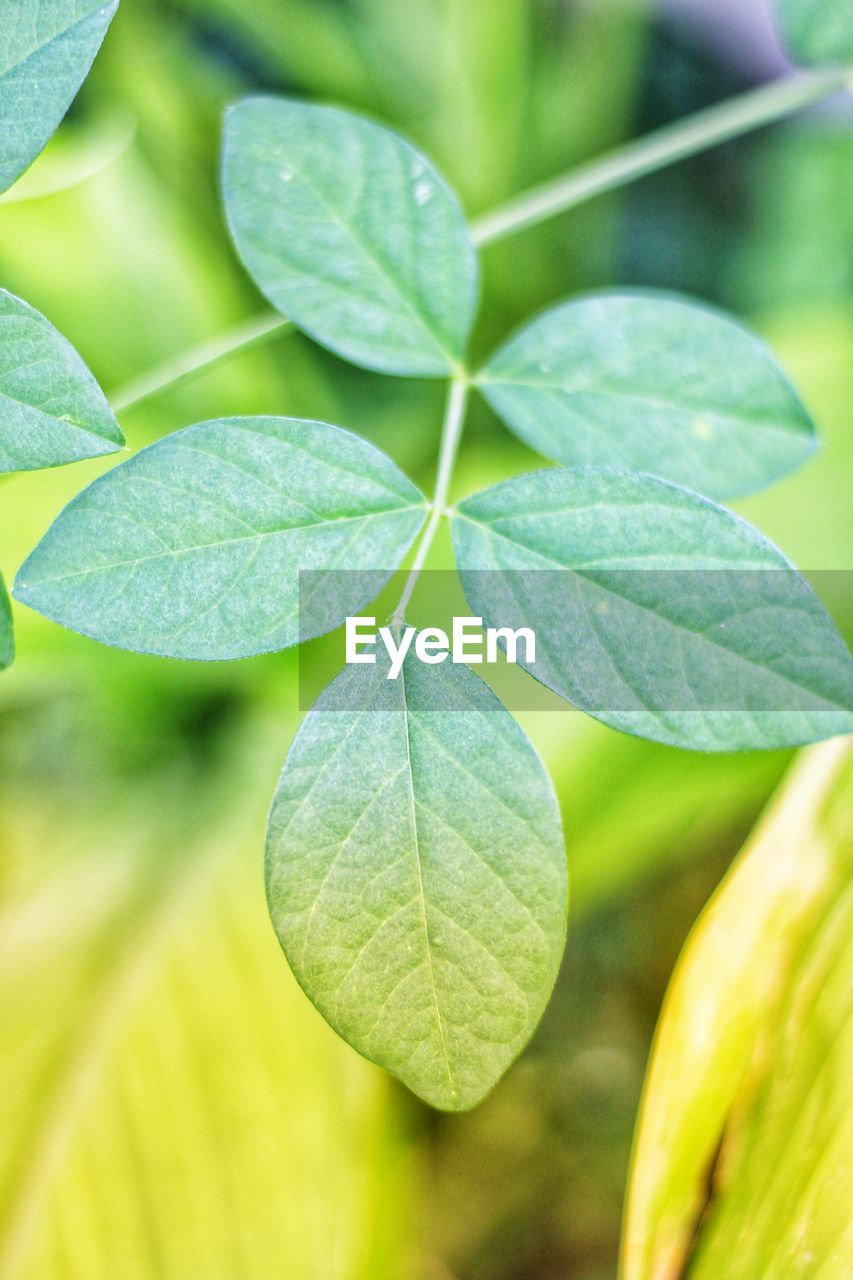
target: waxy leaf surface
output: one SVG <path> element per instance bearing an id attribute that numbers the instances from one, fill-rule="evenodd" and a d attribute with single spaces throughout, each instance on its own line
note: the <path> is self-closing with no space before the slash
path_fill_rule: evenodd
<path id="1" fill-rule="evenodd" d="M 423 521 L 426 505 L 421 494 L 383 453 L 350 433 L 326 424 L 285 418 L 259 417 L 215 420 L 189 427 L 161 440 L 97 480 L 67 506 L 21 569 L 14 589 L 17 598 L 60 624 L 114 646 L 167 656 L 202 659 L 236 658 L 287 647 L 309 636 L 299 628 L 299 570 L 352 570 L 335 575 L 335 593 L 310 613 L 315 634 L 332 629 L 374 597 L 398 565 Z"/>
<path id="2" fill-rule="evenodd" d="M 529 664 L 520 645 L 520 661 L 543 683 L 588 713 L 621 730 L 667 743 L 704 750 L 737 750 L 798 744 L 853 731 L 853 659 L 816 596 L 775 547 L 742 519 L 689 491 L 653 477 L 600 469 L 543 471 L 509 481 L 462 502 L 453 515 L 453 537 L 465 593 L 473 612 L 493 626 L 533 627 L 537 640 L 536 663 Z"/>
<path id="3" fill-rule="evenodd" d="M 605 293 L 563 303 L 524 327 L 495 355 L 481 376 L 481 388 L 489 403 L 513 431 L 539 453 L 567 466 L 597 465 L 649 472 L 720 499 L 758 490 L 800 465 L 815 451 L 816 439 L 810 417 L 768 349 L 754 335 L 721 313 L 669 295 Z"/>
<path id="4" fill-rule="evenodd" d="M 458 201 L 434 167 L 402 137 L 352 113 L 278 98 L 253 98 L 236 105 L 226 117 L 223 180 L 227 218 L 240 256 L 265 296 L 284 314 L 321 343 L 352 362 L 389 373 L 430 376 L 446 376 L 463 357 L 477 301 L 477 260 Z"/>
<path id="5" fill-rule="evenodd" d="M 35 159 L 59 125 L 90 68 L 118 5 L 118 0 L 102 4 L 87 0 L 4 0 L 0 7 L 0 191 L 6 190 Z"/>
<path id="6" fill-rule="evenodd" d="M 3 579 L 0 575 L 0 671 L 11 665 L 14 658 L 14 642 L 13 621 L 10 603 Z"/>
<path id="7" fill-rule="evenodd" d="M 118 451 L 125 439 L 99 386 L 76 351 L 39 312 L 10 293 L 0 290 L 0 473 L 53 467 Z"/>
<path id="8" fill-rule="evenodd" d="M 324 693 L 299 730 L 280 780 L 270 819 L 267 858 L 268 899 L 275 929 L 300 984 L 331 1025 L 364 1055 L 388 1069 L 433 1106 L 454 1111 L 475 1105 L 491 1088 L 531 1036 L 551 992 L 564 946 L 567 889 L 565 860 L 558 809 L 548 777 L 524 734 L 479 678 L 464 667 L 428 666 L 409 656 L 397 681 L 386 679 L 387 664 L 348 667 Z"/>
<path id="9" fill-rule="evenodd" d="M 783 39 L 794 61 L 807 65 L 834 65 L 853 64 L 853 3 L 849 0 L 776 0 L 777 16 Z"/>

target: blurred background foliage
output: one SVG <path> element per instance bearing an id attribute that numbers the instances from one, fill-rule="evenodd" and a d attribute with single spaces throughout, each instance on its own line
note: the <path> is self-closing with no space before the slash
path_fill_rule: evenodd
<path id="1" fill-rule="evenodd" d="M 528 713 L 524 722 L 556 779 L 564 815 L 574 892 L 566 961 L 553 1001 L 530 1049 L 481 1108 L 460 1118 L 432 1115 L 336 1039 L 299 993 L 273 940 L 262 897 L 261 854 L 265 806 L 298 719 L 295 654 L 210 666 L 161 662 L 101 648 L 18 608 L 18 664 L 0 680 L 0 1049 L 0 1277 L 4 1280 L 261 1280 L 284 1275 L 295 1280 L 607 1280 L 614 1275 L 632 1134 L 649 1045 L 666 983 L 688 931 L 788 764 L 786 754 L 703 758 L 624 738 L 575 714 Z M 281 91 L 361 108 L 406 131 L 442 165 L 472 213 L 628 138 L 785 70 L 764 0 L 728 5 L 679 0 L 125 0 L 71 116 L 19 189 L 0 201 L 0 282 L 42 310 L 76 345 L 107 389 L 261 309 L 228 244 L 218 199 L 217 160 L 223 106 L 249 91 Z M 835 570 L 816 581 L 849 639 L 853 612 L 847 567 L 853 536 L 853 115 L 843 101 L 614 193 L 485 252 L 479 354 L 530 313 L 574 291 L 620 283 L 683 289 L 742 313 L 769 338 L 820 424 L 824 449 L 809 467 L 741 507 L 804 569 Z M 132 448 L 206 416 L 266 412 L 326 418 L 372 438 L 424 486 L 432 481 L 442 389 L 357 371 L 298 336 L 280 336 L 121 416 Z M 61 506 L 108 462 L 0 480 L 0 568 L 9 579 Z M 539 463 L 479 404 L 472 415 L 457 476 L 459 495 Z"/>
<path id="2" fill-rule="evenodd" d="M 624 1280 L 690 1275 L 691 1280 L 775 1280 L 779 1275 L 847 1280 L 853 1251 L 853 1220 L 849 1211 L 853 1186 L 853 985 L 853 741 L 826 742 L 804 752 L 690 935 L 665 998 L 642 1103 L 629 1190 L 623 1244 Z"/>

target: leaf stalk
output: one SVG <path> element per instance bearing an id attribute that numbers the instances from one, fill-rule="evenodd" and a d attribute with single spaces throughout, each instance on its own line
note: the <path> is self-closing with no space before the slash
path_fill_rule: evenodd
<path id="1" fill-rule="evenodd" d="M 471 233 L 475 245 L 484 247 L 577 206 L 601 194 L 654 173 L 681 160 L 785 118 L 845 88 L 853 92 L 853 73 L 849 67 L 784 77 L 667 126 L 532 189 L 472 222 Z M 116 413 L 129 410 L 240 351 L 294 326 L 278 313 L 264 312 L 159 364 L 111 393 L 109 399 Z M 454 378 L 454 386 L 466 380 L 461 370 Z"/>
<path id="2" fill-rule="evenodd" d="M 406 610 L 431 547 L 441 519 L 444 514 L 464 424 L 470 386 L 470 380 L 467 374 L 459 374 L 450 382 L 442 432 L 435 491 L 431 506 L 431 513 L 422 535 L 402 594 L 391 620 L 391 626 L 401 625 L 404 620 Z"/>
<path id="3" fill-rule="evenodd" d="M 178 385 L 202 370 L 211 368 L 240 351 L 256 345 L 292 327 L 291 322 L 278 313 L 268 311 L 254 316 L 232 328 L 179 353 L 114 390 L 108 397 L 114 412 L 120 412 L 135 408 L 164 391 Z"/>
<path id="4" fill-rule="evenodd" d="M 782 119 L 851 85 L 851 70 L 843 68 L 825 72 L 792 75 L 766 84 L 648 134 L 564 175 L 536 187 L 472 222 L 471 232 L 474 243 L 483 247 L 577 206 L 601 194 L 654 173 L 663 168 Z"/>

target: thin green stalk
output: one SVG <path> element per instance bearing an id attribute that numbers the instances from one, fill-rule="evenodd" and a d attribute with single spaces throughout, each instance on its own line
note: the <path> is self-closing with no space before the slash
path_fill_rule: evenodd
<path id="1" fill-rule="evenodd" d="M 532 189 L 473 222 L 471 230 L 475 245 L 490 244 L 574 207 L 598 195 L 648 175 L 688 157 L 782 119 L 846 86 L 850 79 L 850 69 L 786 77 L 746 93 L 653 132 L 559 178 Z"/>
<path id="2" fill-rule="evenodd" d="M 678 161 L 786 117 L 852 84 L 850 68 L 820 73 L 796 75 L 773 82 L 659 130 L 523 194 L 473 222 L 471 229 L 473 241 L 481 247 L 537 224 L 605 192 L 655 172 Z M 275 313 L 265 312 L 167 361 L 116 390 L 109 398 L 116 412 L 127 410 L 244 349 L 290 327 L 290 322 Z"/>
<path id="3" fill-rule="evenodd" d="M 391 620 L 391 625 L 400 625 L 404 620 L 406 610 L 431 547 L 441 519 L 444 514 L 464 423 L 470 384 L 467 377 L 460 376 L 453 379 L 450 384 L 442 434 L 435 490 L 430 517 L 424 530 L 401 597 Z"/>
<path id="4" fill-rule="evenodd" d="M 275 312 L 264 312 L 173 357 L 113 391 L 108 397 L 114 410 L 119 412 L 134 408 L 163 391 L 172 388 L 201 371 L 212 367 L 240 351 L 258 344 L 291 327 L 291 322 Z"/>

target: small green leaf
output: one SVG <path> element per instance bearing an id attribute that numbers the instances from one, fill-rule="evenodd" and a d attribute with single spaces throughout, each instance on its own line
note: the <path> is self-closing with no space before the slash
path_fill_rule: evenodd
<path id="1" fill-rule="evenodd" d="M 503 483 L 461 503 L 452 517 L 454 543 L 465 592 L 473 611 L 493 626 L 532 627 L 537 638 L 536 663 L 526 663 L 524 646 L 519 646 L 519 659 L 542 683 L 604 722 L 628 733 L 698 750 L 737 750 L 792 745 L 853 731 L 853 659 L 817 598 L 776 548 L 746 522 L 698 495 L 656 478 L 630 473 L 587 468 L 540 472 Z"/>
<path id="2" fill-rule="evenodd" d="M 841 65 L 853 62 L 853 3 L 849 0 L 776 0 L 777 16 L 783 39 L 795 62 L 807 65 Z"/>
<path id="3" fill-rule="evenodd" d="M 284 768 L 271 812 L 267 858 L 268 899 L 275 929 L 300 984 L 330 1024 L 361 1053 L 388 1069 L 433 1106 L 454 1111 L 473 1106 L 489 1091 L 529 1039 L 551 993 L 564 945 L 567 888 L 565 860 L 558 809 L 548 777 L 525 736 L 487 687 L 466 668 L 429 666 L 408 657 L 397 681 L 386 679 L 387 665 L 348 667 L 322 696 L 301 727 Z"/>
<path id="4" fill-rule="evenodd" d="M 10 602 L 2 576 L 0 574 L 0 670 L 4 670 L 12 664 L 14 657 L 14 640 L 13 621 Z"/>
<path id="5" fill-rule="evenodd" d="M 258 97 L 241 102 L 228 113 L 225 130 L 223 180 L 226 213 L 238 252 L 263 293 L 275 306 L 318 341 L 352 362 L 388 373 L 445 377 L 462 361 L 477 302 L 477 260 L 457 198 L 431 164 L 401 136 L 351 113 L 283 99 Z"/>
<path id="6" fill-rule="evenodd" d="M 677 965 L 664 1003 L 645 1089 L 631 1171 L 623 1248 L 622 1280 L 647 1280 L 688 1275 L 694 1280 L 781 1280 L 845 1280 L 850 1274 L 853 1124 L 853 1011 L 850 982 L 853 953 L 853 748 L 839 741 L 805 752 L 756 832 L 698 922 Z"/>
<path id="7" fill-rule="evenodd" d="M 427 508 L 421 494 L 383 453 L 348 432 L 326 424 L 284 418 L 262 417 L 215 420 L 189 427 L 159 441 L 94 482 L 67 506 L 22 568 L 15 583 L 15 597 L 55 621 L 107 644 L 165 656 L 211 660 L 241 657 L 280 649 L 335 627 L 374 596 L 395 570 L 421 525 Z M 312 613 L 313 631 L 299 633 L 299 570 L 352 570 L 337 577 L 331 599 Z"/>
<path id="8" fill-rule="evenodd" d="M 106 4 L 85 0 L 5 0 L 0 7 L 0 191 L 6 190 L 37 156 L 61 122 L 91 66 L 117 8 L 118 0 L 109 0 Z"/>
<path id="9" fill-rule="evenodd" d="M 768 349 L 744 328 L 718 312 L 669 295 L 612 293 L 588 296 L 556 306 L 525 327 L 498 352 L 480 377 L 484 396 L 509 427 L 536 451 L 566 466 L 597 465 L 649 472 L 720 499 L 756 491 L 800 465 L 815 451 L 816 439 L 810 417 Z"/>
<path id="10" fill-rule="evenodd" d="M 10 293 L 0 290 L 0 473 L 46 468 L 113 453 L 124 445 L 124 437 L 99 386 L 77 352 L 38 311 Z"/>

